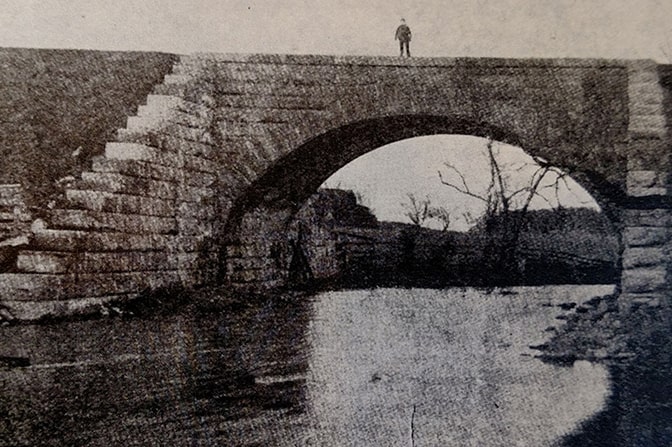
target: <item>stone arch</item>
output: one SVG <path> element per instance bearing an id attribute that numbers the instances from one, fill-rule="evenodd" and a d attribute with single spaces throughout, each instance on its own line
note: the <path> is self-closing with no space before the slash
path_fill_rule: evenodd
<path id="1" fill-rule="evenodd" d="M 276 287 L 283 284 L 290 254 L 288 248 L 278 249 L 285 241 L 285 236 L 296 212 L 327 178 L 345 165 L 364 154 L 396 141 L 427 135 L 467 135 L 485 138 L 520 147 L 528 154 L 543 156 L 551 165 L 566 169 L 566 159 L 560 155 L 548 158 L 548 151 L 524 147 L 523 140 L 514 133 L 491 125 L 464 119 L 437 115 L 396 115 L 353 122 L 335 128 L 310 138 L 273 164 L 243 192 L 231 209 L 224 231 L 226 250 L 224 275 L 227 281 L 237 285 Z M 615 200 L 615 187 L 598 173 L 589 171 L 578 171 L 574 178 L 598 202 L 618 231 L 620 219 L 619 207 Z"/>

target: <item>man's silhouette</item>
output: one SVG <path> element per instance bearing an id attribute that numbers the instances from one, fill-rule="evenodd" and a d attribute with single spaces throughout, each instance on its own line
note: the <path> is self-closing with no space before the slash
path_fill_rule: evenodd
<path id="1" fill-rule="evenodd" d="M 405 47 L 407 57 L 410 57 L 410 50 L 411 32 L 410 28 L 406 25 L 405 21 L 402 17 L 401 23 L 398 27 L 395 34 L 395 40 L 399 40 L 400 48 L 400 57 L 403 57 Z"/>

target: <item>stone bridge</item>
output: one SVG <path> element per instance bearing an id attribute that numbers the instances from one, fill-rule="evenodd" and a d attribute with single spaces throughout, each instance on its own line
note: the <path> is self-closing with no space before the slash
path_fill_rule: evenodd
<path id="1" fill-rule="evenodd" d="M 417 136 L 439 134 L 469 134 L 513 144 L 566 170 L 592 194 L 622 233 L 621 302 L 659 304 L 670 287 L 669 228 L 672 218 L 669 188 L 670 121 L 669 68 L 650 61 L 591 60 L 425 59 L 273 55 L 206 55 L 179 56 L 172 70 L 137 109 L 137 113 L 78 178 L 67 187 L 53 209 L 45 210 L 45 225 L 34 225 L 28 246 L 19 251 L 14 272 L 0 274 L 0 298 L 3 308 L 19 319 L 78 312 L 109 300 L 132 298 L 147 290 L 176 286 L 188 288 L 224 282 L 232 287 L 278 287 L 286 281 L 292 216 L 323 181 L 348 162 L 387 143 Z"/>

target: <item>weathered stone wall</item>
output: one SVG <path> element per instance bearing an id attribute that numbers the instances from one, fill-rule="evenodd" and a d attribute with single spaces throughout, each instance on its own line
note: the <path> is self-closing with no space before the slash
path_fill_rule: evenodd
<path id="1" fill-rule="evenodd" d="M 27 206 L 23 189 L 20 184 L 5 184 L 0 186 L 0 241 L 11 238 L 19 237 L 28 234 L 32 217 Z"/>
<path id="2" fill-rule="evenodd" d="M 218 174 L 220 165 L 213 144 L 199 142 L 190 134 L 185 135 L 174 122 L 187 123 L 187 128 L 200 132 L 199 127 L 207 125 L 207 108 L 186 103 L 176 96 L 148 95 L 146 105 L 138 107 L 137 116 L 129 118 L 126 128 L 118 130 L 117 141 L 106 144 L 105 154 L 94 158 L 90 169 L 82 173 L 79 179 L 67 185 L 53 209 L 45 210 L 46 227 L 38 227 L 31 233 L 29 248 L 20 251 L 16 265 L 17 273 L 0 275 L 0 284 L 3 288 L 2 305 L 15 318 L 30 319 L 52 314 L 65 314 L 84 311 L 110 300 L 134 298 L 144 291 L 164 287 L 192 287 L 216 281 L 220 247 L 214 243 L 214 233 L 218 220 Z"/>
<path id="3" fill-rule="evenodd" d="M 667 289 L 668 261 L 666 227 L 670 220 L 667 202 L 667 164 L 656 163 L 656 154 L 669 154 L 666 90 L 660 86 L 658 69 L 653 63 L 591 60 L 408 59 L 359 57 L 240 55 L 184 55 L 127 123 L 79 179 L 67 187 L 53 210 L 46 211 L 46 228 L 35 230 L 29 248 L 18 254 L 17 273 L 0 275 L 2 305 L 19 318 L 32 318 L 51 313 L 67 313 L 111 299 L 135 297 L 145 289 L 172 286 L 190 287 L 217 282 L 220 265 L 225 265 L 225 281 L 280 285 L 286 276 L 286 253 L 276 247 L 278 239 L 286 240 L 292 215 L 329 175 L 353 159 L 384 144 L 413 136 L 456 133 L 490 137 L 514 144 L 571 171 L 608 208 L 629 210 L 624 213 L 625 235 L 623 290 L 628 294 L 647 294 Z M 640 254 L 636 242 L 656 245 Z"/>
<path id="4" fill-rule="evenodd" d="M 627 157 L 627 200 L 623 207 L 623 236 L 624 240 L 621 305 L 625 307 L 641 304 L 658 305 L 662 304 L 669 305 L 671 288 L 670 279 L 670 268 L 672 261 L 670 246 L 670 227 L 672 223 L 672 203 L 670 197 L 670 156 L 672 141 L 670 137 L 670 120 L 672 116 L 669 85 L 663 78 L 670 76 L 664 69 L 649 61 L 630 64 L 629 77 L 629 138 L 623 150 Z"/>
<path id="5" fill-rule="evenodd" d="M 236 239 L 227 246 L 226 268 L 228 283 L 235 288 L 267 289 L 287 285 L 292 274 L 299 275 L 304 274 L 317 281 L 336 279 L 343 271 L 346 251 L 342 246 L 344 242 L 339 229 L 350 227 L 363 228 L 377 225 L 376 218 L 368 209 L 358 204 L 354 193 L 347 191 L 322 189 L 313 195 L 293 214 L 289 208 L 257 207 L 244 215 L 236 233 Z M 296 256 L 304 257 L 305 265 L 296 264 Z M 292 264 L 301 271 L 290 272 Z"/>

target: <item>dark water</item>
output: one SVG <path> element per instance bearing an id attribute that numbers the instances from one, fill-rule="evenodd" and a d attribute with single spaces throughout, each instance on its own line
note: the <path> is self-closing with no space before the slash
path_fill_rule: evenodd
<path id="1" fill-rule="evenodd" d="M 238 446 L 351 445 L 355 446 L 552 445 L 602 408 L 609 395 L 609 375 L 603 367 L 580 361 L 568 368 L 546 365 L 534 357 L 529 345 L 541 344 L 550 337 L 547 327 L 563 324 L 557 317 L 567 312 L 556 305 L 570 301 L 579 303 L 611 290 L 597 286 L 555 286 L 512 289 L 515 293 L 487 293 L 474 289 L 386 289 L 324 293 L 307 300 L 279 299 L 222 314 L 187 314 L 136 319 L 108 319 L 51 325 L 0 327 L 0 356 L 27 357 L 31 366 L 0 369 L 0 445 L 119 446 L 135 445 Z"/>

